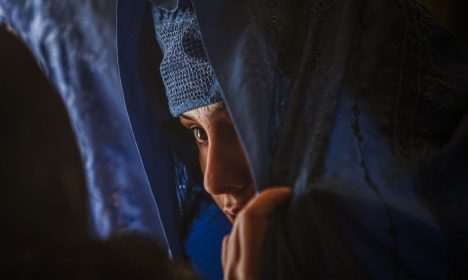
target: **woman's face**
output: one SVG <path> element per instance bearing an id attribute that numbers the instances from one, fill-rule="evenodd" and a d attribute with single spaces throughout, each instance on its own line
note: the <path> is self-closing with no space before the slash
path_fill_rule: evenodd
<path id="1" fill-rule="evenodd" d="M 180 117 L 181 123 L 188 129 L 192 130 L 199 152 L 199 160 L 204 179 L 204 187 L 232 223 L 239 212 L 245 205 L 255 194 L 255 190 L 244 151 L 237 135 L 230 117 L 225 107 L 224 103 L 220 102 L 183 113 Z"/>

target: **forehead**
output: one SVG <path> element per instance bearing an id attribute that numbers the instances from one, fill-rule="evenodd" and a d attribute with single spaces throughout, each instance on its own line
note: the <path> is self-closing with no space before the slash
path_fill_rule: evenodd
<path id="1" fill-rule="evenodd" d="M 187 117 L 187 118 L 201 122 L 208 122 L 221 118 L 227 117 L 229 118 L 226 107 L 224 103 L 225 102 L 218 102 L 216 103 L 205 106 L 186 112 L 181 116 L 183 117 Z"/>

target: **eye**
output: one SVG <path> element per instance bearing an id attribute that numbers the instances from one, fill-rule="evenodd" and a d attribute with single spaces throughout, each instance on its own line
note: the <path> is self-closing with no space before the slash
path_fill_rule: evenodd
<path id="1" fill-rule="evenodd" d="M 195 139 L 197 142 L 197 143 L 201 144 L 207 141 L 208 139 L 207 135 L 204 129 L 200 127 L 195 127 L 191 129 L 195 138 Z"/>

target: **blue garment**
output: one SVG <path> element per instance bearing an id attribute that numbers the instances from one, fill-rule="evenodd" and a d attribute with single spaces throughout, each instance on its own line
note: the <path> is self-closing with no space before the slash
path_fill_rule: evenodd
<path id="1" fill-rule="evenodd" d="M 272 185 L 287 184 L 294 187 L 294 197 L 289 206 L 274 214 L 266 239 L 262 273 L 267 279 L 340 278 L 453 278 L 466 272 L 468 196 L 467 192 L 468 90 L 467 52 L 413 0 L 366 0 L 268 1 L 268 6 L 259 1 L 204 1 L 192 0 L 198 20 L 205 49 L 246 152 L 258 191 Z M 68 2 L 0 0 L 0 20 L 11 24 L 30 47 L 49 77 L 58 88 L 70 113 L 86 168 L 95 228 L 101 237 L 117 229 L 135 229 L 152 234 L 176 259 L 185 257 L 178 187 L 179 177 L 176 167 L 181 160 L 189 176 L 186 183 L 201 185 L 196 162 L 196 151 L 169 112 L 157 66 L 163 57 L 155 43 L 150 4 L 143 0 L 119 0 L 117 29 L 119 68 L 125 102 L 124 107 L 118 83 L 115 55 L 112 51 L 114 10 L 111 1 Z M 154 1 L 163 9 L 175 11 L 179 1 Z"/>
<path id="2" fill-rule="evenodd" d="M 461 270 L 466 241 L 467 226 L 465 222 L 468 178 L 466 174 L 467 158 L 459 155 L 457 151 L 466 151 L 466 117 L 468 106 L 468 59 L 466 50 L 441 28 L 427 12 L 412 0 L 361 0 L 275 1 L 266 3 L 259 1 L 193 1 L 192 5 L 197 16 L 205 50 L 221 87 L 223 97 L 246 152 L 258 191 L 273 185 L 292 185 L 295 195 L 287 208 L 279 210 L 272 220 L 265 245 L 263 276 L 268 279 L 349 278 L 404 278 L 439 279 Z M 156 70 L 134 75 L 135 58 L 142 55 L 150 65 L 157 65 L 157 48 L 150 50 L 145 43 L 135 44 L 137 38 L 146 38 L 148 3 L 119 0 L 118 20 L 120 71 L 128 112 L 132 123 L 147 129 L 133 129 L 146 169 L 155 167 L 154 154 L 161 154 L 148 133 L 156 125 L 163 143 L 179 141 L 176 150 L 186 145 L 180 135 L 166 129 L 172 126 L 157 81 L 149 81 L 141 77 L 157 77 Z M 175 11 L 178 1 L 152 1 L 163 9 Z M 458 209 L 449 220 L 445 218 L 448 204 Z M 141 115 L 142 104 L 154 115 L 154 119 Z M 170 225 L 165 226 L 166 234 L 174 235 Z M 169 190 L 172 186 L 159 184 L 158 188 Z M 127 34 L 138 34 L 129 40 Z M 158 184 L 156 175 L 151 183 Z M 167 160 L 159 157 L 159 164 Z M 160 213 L 166 208 L 159 205 Z"/>
<path id="3" fill-rule="evenodd" d="M 115 232 L 128 231 L 136 231 L 150 236 L 162 244 L 166 243 L 157 207 L 137 150 L 123 100 L 118 71 L 117 60 L 115 21 L 116 1 L 98 0 L 71 1 L 55 0 L 0 0 L 0 24 L 9 24 L 31 51 L 44 73 L 54 86 L 62 99 L 70 120 L 81 155 L 86 178 L 90 216 L 90 229 L 97 238 L 106 238 Z"/>
<path id="4" fill-rule="evenodd" d="M 174 117 L 186 112 L 201 107 L 221 101 L 220 89 L 211 66 L 208 61 L 202 45 L 201 36 L 197 21 L 193 11 L 190 6 L 186 6 L 173 12 L 168 12 L 156 6 L 153 7 L 153 17 L 155 24 L 156 37 L 163 54 L 163 58 L 160 65 L 160 70 L 165 89 L 165 93 L 168 99 L 169 110 Z"/>
<path id="5" fill-rule="evenodd" d="M 230 225 L 225 217 L 217 212 L 212 201 L 199 193 L 200 188 L 197 180 L 188 180 L 186 168 L 177 164 L 180 160 L 172 153 L 162 152 L 160 156 L 166 155 L 174 164 L 161 172 L 159 183 L 165 183 L 171 186 L 170 191 L 163 193 L 169 197 L 166 201 L 158 201 L 159 207 L 166 209 L 165 221 L 173 222 L 173 234 L 165 236 L 154 197 L 167 198 L 160 194 L 161 189 L 151 187 L 141 161 L 135 141 L 126 111 L 118 74 L 115 24 L 116 2 L 88 0 L 82 1 L 0 0 L 0 24 L 9 24 L 30 49 L 48 78 L 55 86 L 68 112 L 83 161 L 88 191 L 88 200 L 90 212 L 90 229 L 97 238 L 106 238 L 115 233 L 131 231 L 144 234 L 152 238 L 174 258 L 186 260 L 185 252 L 200 256 L 200 252 L 193 252 L 194 241 L 219 240 L 230 230 Z M 221 278 L 220 249 L 219 244 L 204 247 L 203 258 L 191 258 L 195 268 L 208 279 Z M 211 235 L 205 234 L 203 225 L 212 225 Z M 197 218 L 198 207 L 203 209 L 208 214 Z M 155 46 L 155 40 L 147 44 Z M 150 33 L 155 34 L 152 25 Z"/>
<path id="6" fill-rule="evenodd" d="M 208 203 L 203 205 L 199 213 L 192 223 L 189 233 L 184 243 L 185 252 L 188 257 L 190 262 L 197 273 L 204 279 L 223 279 L 223 274 L 220 262 L 222 238 L 230 232 L 231 228 L 230 222 L 224 217 L 224 214 L 217 205 Z"/>

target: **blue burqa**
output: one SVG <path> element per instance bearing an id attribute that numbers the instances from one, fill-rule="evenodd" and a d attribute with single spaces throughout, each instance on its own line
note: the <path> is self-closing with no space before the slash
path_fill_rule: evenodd
<path id="1" fill-rule="evenodd" d="M 117 66 L 115 21 L 116 5 L 115 1 L 99 0 L 67 1 L 59 0 L 0 0 L 0 24 L 7 24 L 27 46 L 35 57 L 44 73 L 54 85 L 67 110 L 81 155 L 86 177 L 90 215 L 90 229 L 95 236 L 104 238 L 117 231 L 137 231 L 163 240 L 163 234 L 158 212 L 138 154 L 123 100 Z M 30 94 L 43 94 L 38 91 Z"/>
<path id="2" fill-rule="evenodd" d="M 346 278 L 437 279 L 463 274 L 467 244 L 467 169 L 468 52 L 454 38 L 440 27 L 424 8 L 412 0 L 218 1 L 192 0 L 191 4 L 197 17 L 205 50 L 221 87 L 224 99 L 246 152 L 257 190 L 276 185 L 290 185 L 295 191 L 289 206 L 274 214 L 265 242 L 262 273 L 266 279 L 342 279 Z M 168 213 L 162 212 L 178 207 L 168 204 L 176 177 L 171 178 L 174 162 L 187 166 L 190 176 L 196 177 L 196 155 L 174 119 L 169 115 L 158 72 L 161 56 L 155 41 L 149 2 L 171 12 L 186 1 L 141 1 L 119 0 L 117 18 L 119 67 L 126 105 L 137 144 L 151 185 L 160 191 L 155 195 L 167 235 L 172 237 L 177 225 L 173 209 Z M 178 240 L 169 240 L 169 247 L 176 249 Z"/>
<path id="3" fill-rule="evenodd" d="M 273 185 L 290 185 L 294 191 L 293 200 L 273 216 L 265 241 L 262 259 L 262 274 L 265 279 L 346 279 L 350 278 L 437 279 L 467 275 L 465 266 L 468 249 L 468 189 L 468 52 L 413 0 L 209 1 L 192 0 L 191 4 L 197 16 L 206 53 L 222 89 L 222 93 L 246 153 L 258 191 Z M 210 258 L 196 257 L 195 243 L 207 244 L 203 230 L 214 229 L 208 239 L 216 243 L 228 228 L 202 190 L 194 147 L 178 123 L 170 116 L 158 70 L 161 55 L 156 43 L 149 0 L 119 0 L 117 10 L 117 53 L 114 48 L 113 6 L 102 1 L 71 4 L 58 1 L 48 5 L 38 1 L 0 1 L 0 17 L 20 32 L 62 94 L 70 114 L 86 165 L 95 228 L 103 237 L 113 229 L 135 229 L 151 234 L 176 258 L 192 257 L 208 264 Z M 179 0 L 150 1 L 166 10 L 176 10 Z M 118 59 L 122 92 L 118 82 L 115 55 Z M 81 17 L 75 13 L 63 14 L 68 9 L 82 12 Z"/>

